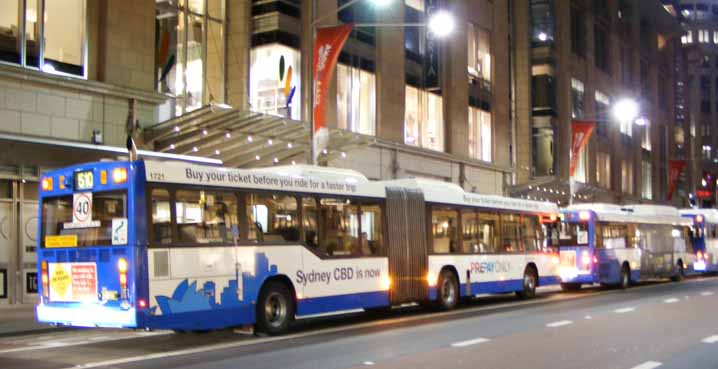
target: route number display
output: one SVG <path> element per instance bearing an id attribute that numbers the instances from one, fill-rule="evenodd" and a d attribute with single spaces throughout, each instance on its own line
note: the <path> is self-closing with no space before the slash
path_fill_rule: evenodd
<path id="1" fill-rule="evenodd" d="M 85 190 L 92 189 L 94 184 L 94 180 L 93 171 L 89 170 L 90 171 L 85 171 L 75 172 L 74 178 L 75 184 L 75 190 Z"/>

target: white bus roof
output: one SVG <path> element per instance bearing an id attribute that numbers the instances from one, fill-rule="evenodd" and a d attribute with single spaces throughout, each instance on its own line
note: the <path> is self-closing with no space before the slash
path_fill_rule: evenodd
<path id="1" fill-rule="evenodd" d="M 304 165 L 271 167 L 258 169 L 244 169 L 204 166 L 181 162 L 167 162 L 145 161 L 146 178 L 148 182 L 185 184 L 237 188 L 330 194 L 369 197 L 385 197 L 385 188 L 375 182 L 371 182 L 362 174 L 352 170 Z"/>
<path id="2" fill-rule="evenodd" d="M 660 224 L 683 225 L 691 225 L 690 220 L 681 217 L 677 208 L 669 206 L 659 205 L 646 205 L 642 204 L 628 205 L 621 205 L 602 203 L 583 203 L 569 206 L 563 209 L 570 211 L 590 210 L 596 214 L 599 221 L 626 223 Z"/>
<path id="3" fill-rule="evenodd" d="M 412 178 L 410 179 L 403 179 L 383 181 L 379 182 L 388 187 L 393 186 L 418 189 L 423 191 L 426 202 L 451 204 L 519 211 L 525 211 L 543 213 L 558 213 L 558 207 L 555 203 L 526 200 L 492 195 L 479 194 L 466 192 L 457 184 L 437 180 L 418 178 Z"/>
<path id="4" fill-rule="evenodd" d="M 706 223 L 714 224 L 718 224 L 718 209 L 696 208 L 690 208 L 688 209 L 681 209 L 680 212 L 681 215 L 690 215 L 688 216 L 702 215 Z"/>

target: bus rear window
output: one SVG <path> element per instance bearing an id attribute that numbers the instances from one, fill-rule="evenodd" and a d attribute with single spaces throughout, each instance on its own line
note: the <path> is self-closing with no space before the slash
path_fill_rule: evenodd
<path id="1" fill-rule="evenodd" d="M 559 242 L 560 246 L 567 246 L 588 245 L 589 241 L 588 228 L 588 223 L 583 222 L 577 223 L 560 222 L 559 227 Z"/>
<path id="2" fill-rule="evenodd" d="M 90 195 L 91 210 L 89 214 L 83 209 L 77 209 L 87 216 L 85 223 L 78 223 L 73 214 L 73 205 L 83 206 L 81 202 L 77 201 L 73 204 L 74 199 L 72 195 L 57 197 L 45 198 L 42 202 L 42 247 L 102 246 L 127 244 L 127 232 L 120 230 L 122 226 L 127 227 L 127 212 L 126 208 L 127 200 L 126 191 L 109 191 L 111 192 L 84 193 Z M 113 220 L 117 229 L 114 240 L 112 236 Z"/>

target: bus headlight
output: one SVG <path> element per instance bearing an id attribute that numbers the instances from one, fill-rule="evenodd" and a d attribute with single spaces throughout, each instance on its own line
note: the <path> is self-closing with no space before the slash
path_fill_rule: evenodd
<path id="1" fill-rule="evenodd" d="M 437 282 L 437 276 L 435 273 L 431 272 L 430 271 L 427 275 L 427 282 L 429 287 L 433 287 L 436 286 Z"/>
<path id="2" fill-rule="evenodd" d="M 128 178 L 127 169 L 122 167 L 118 168 L 113 169 L 113 182 L 116 184 L 124 183 L 126 182 Z"/>
<path id="3" fill-rule="evenodd" d="M 381 280 L 381 286 L 382 290 L 389 290 L 391 287 L 392 281 L 391 283 L 391 278 L 387 277 L 389 276 L 383 276 Z"/>

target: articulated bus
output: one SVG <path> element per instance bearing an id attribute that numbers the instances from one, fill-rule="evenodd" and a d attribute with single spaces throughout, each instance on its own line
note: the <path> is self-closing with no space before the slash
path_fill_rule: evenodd
<path id="1" fill-rule="evenodd" d="M 647 205 L 578 204 L 562 209 L 559 231 L 561 287 L 565 290 L 572 290 L 580 288 L 582 284 L 598 283 L 626 288 L 633 282 L 649 278 L 670 278 L 678 281 L 687 273 L 692 271 L 695 257 L 690 236 L 692 221 L 680 216 L 677 209 L 669 206 Z"/>
<path id="2" fill-rule="evenodd" d="M 428 180 L 371 181 L 355 171 L 299 165 L 246 170 L 204 166 L 178 162 L 136 161 L 128 162 L 104 162 L 78 165 L 46 173 L 41 177 L 39 257 L 40 301 L 35 311 L 40 322 L 75 326 L 120 327 L 188 331 L 254 325 L 257 329 L 274 335 L 286 330 L 292 319 L 362 309 L 379 309 L 411 302 L 436 304 L 446 309 L 454 308 L 461 297 L 513 291 L 530 298 L 539 284 L 558 283 L 557 222 L 558 210 L 554 204 L 466 193 L 459 186 Z"/>
<path id="3" fill-rule="evenodd" d="M 714 209 L 702 209 L 693 208 L 689 209 L 684 209 L 680 210 L 681 215 L 693 220 L 693 228 L 692 237 L 694 248 L 696 255 L 696 260 L 693 265 L 696 272 L 718 272 L 718 210 Z"/>

